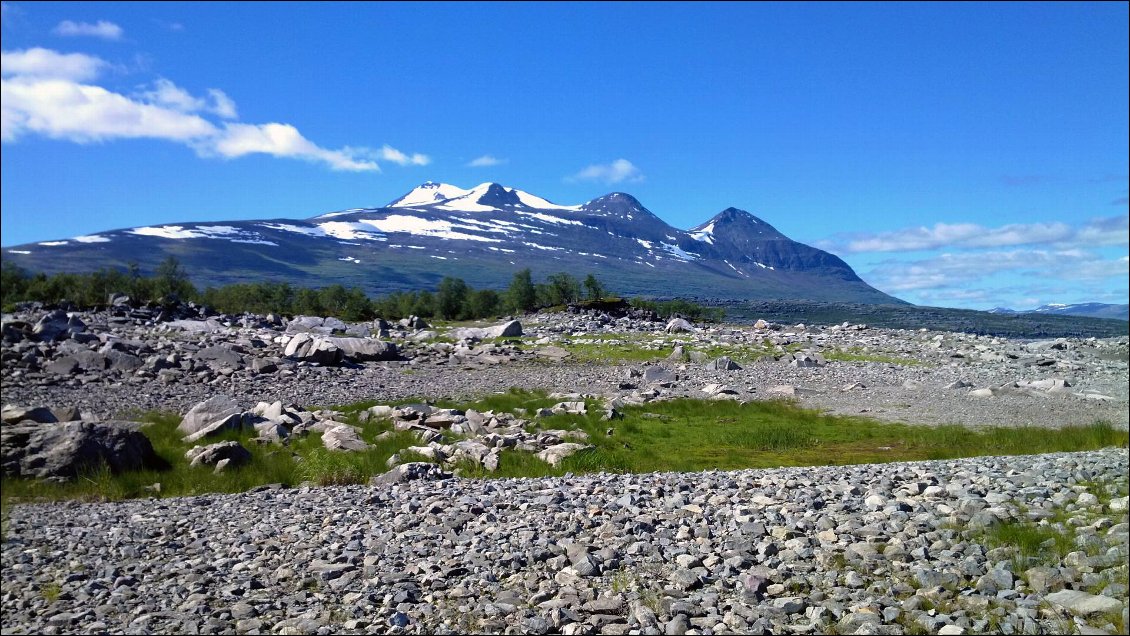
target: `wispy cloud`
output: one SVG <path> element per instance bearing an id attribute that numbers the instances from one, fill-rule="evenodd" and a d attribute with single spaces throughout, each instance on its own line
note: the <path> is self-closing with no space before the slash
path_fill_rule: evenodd
<path id="1" fill-rule="evenodd" d="M 195 97 L 188 92 L 171 81 L 164 78 L 159 78 L 150 90 L 143 92 L 140 96 L 148 102 L 185 113 L 200 112 L 209 112 L 226 119 L 233 119 L 237 117 L 237 109 L 234 101 L 221 90 L 212 88 L 207 90 L 208 98 Z"/>
<path id="2" fill-rule="evenodd" d="M 1093 219 L 1083 226 L 1072 226 L 1061 222 L 1020 224 L 1011 224 L 993 228 L 971 223 L 950 224 L 938 223 L 931 227 L 917 227 L 872 234 L 840 234 L 815 244 L 823 249 L 843 254 L 878 252 L 898 252 L 932 250 L 950 248 L 995 248 L 1025 245 L 1118 245 L 1130 243 L 1130 219 L 1125 215 Z"/>
<path id="3" fill-rule="evenodd" d="M 120 26 L 112 22 L 100 20 L 96 23 L 76 22 L 69 20 L 63 20 L 52 31 L 57 35 L 68 37 L 83 36 L 95 37 L 108 40 L 120 40 L 124 32 Z"/>
<path id="4" fill-rule="evenodd" d="M 1025 274 L 1047 280 L 1098 280 L 1128 276 L 1128 257 L 1106 258 L 1086 250 L 1038 250 L 1022 249 L 1006 251 L 947 253 L 931 258 L 912 261 L 886 260 L 879 263 L 864 275 L 865 280 L 881 289 L 893 293 L 930 289 L 965 289 L 991 276 L 1005 272 Z"/>
<path id="5" fill-rule="evenodd" d="M 466 164 L 469 167 L 491 167 L 506 163 L 508 160 L 504 159 L 500 159 L 488 154 L 476 158 Z"/>
<path id="6" fill-rule="evenodd" d="M 567 181 L 597 181 L 609 184 L 614 184 L 624 182 L 636 182 L 643 181 L 645 177 L 639 169 L 628 160 L 621 158 L 607 164 L 596 164 L 590 165 L 568 178 Z"/>
<path id="7" fill-rule="evenodd" d="M 402 166 L 409 165 L 417 165 L 419 166 L 428 165 L 431 161 L 430 157 L 419 153 L 409 155 L 398 150 L 386 144 L 380 149 L 380 156 L 383 160 L 392 162 Z"/>
<path id="8" fill-rule="evenodd" d="M 320 163 L 336 171 L 380 172 L 378 159 L 404 165 L 426 165 L 430 160 L 426 155 L 405 153 L 386 145 L 378 151 L 347 146 L 336 150 L 324 148 L 303 136 L 294 125 L 283 123 L 250 124 L 232 121 L 214 122 L 203 115 L 212 115 L 229 120 L 237 118 L 236 103 L 220 89 L 208 89 L 206 97 L 197 97 L 167 79 L 159 79 L 150 88 L 130 97 L 91 83 L 110 65 L 99 58 L 82 54 L 66 54 L 40 48 L 2 52 L 0 139 L 8 144 L 26 136 L 40 136 L 79 143 L 104 142 L 117 139 L 144 138 L 165 140 L 186 145 L 202 157 L 237 158 L 255 153 Z"/>
<path id="9" fill-rule="evenodd" d="M 208 156 L 215 154 L 227 158 L 235 158 L 251 154 L 264 154 L 277 157 L 293 158 L 325 163 L 335 170 L 359 172 L 380 170 L 377 163 L 350 149 L 330 150 L 320 147 L 304 137 L 293 125 L 274 123 L 256 125 L 237 123 L 225 124 L 223 130 L 193 145 L 201 155 Z"/>

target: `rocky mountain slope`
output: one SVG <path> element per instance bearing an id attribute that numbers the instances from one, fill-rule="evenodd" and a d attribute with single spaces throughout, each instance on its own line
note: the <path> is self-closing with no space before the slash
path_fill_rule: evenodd
<path id="1" fill-rule="evenodd" d="M 531 194 L 489 182 L 468 190 L 429 181 L 384 207 L 344 210 L 303 220 L 283 219 L 170 224 L 117 230 L 90 235 L 4 248 L 3 259 L 35 272 L 90 271 L 103 267 L 123 267 L 133 260 L 148 272 L 170 254 L 180 259 L 198 286 L 272 280 L 313 287 L 334 283 L 360 286 L 373 295 L 396 290 L 431 288 L 444 276 L 458 276 L 477 288 L 504 288 L 515 272 L 528 266 L 538 278 L 562 271 L 578 274 L 595 273 L 609 289 L 625 294 L 676 297 L 696 296 L 724 299 L 803 299 L 835 302 L 902 303 L 864 283 L 839 257 L 789 239 L 763 220 L 747 212 L 730 207 L 689 232 L 669 226 L 628 193 L 613 193 L 573 206 L 558 205 Z"/>

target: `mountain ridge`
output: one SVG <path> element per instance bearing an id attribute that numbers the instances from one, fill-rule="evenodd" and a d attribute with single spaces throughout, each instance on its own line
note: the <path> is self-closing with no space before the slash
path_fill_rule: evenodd
<path id="1" fill-rule="evenodd" d="M 629 193 L 613 192 L 578 205 L 560 205 L 524 191 L 487 181 L 470 189 L 428 181 L 381 207 L 346 209 L 305 218 L 179 223 L 117 229 L 84 236 L 4 248 L 3 258 L 35 272 L 90 271 L 103 267 L 121 267 L 134 260 L 146 271 L 171 254 L 182 261 L 199 286 L 268 279 L 317 287 L 332 282 L 360 286 L 371 293 L 431 287 L 444 276 L 456 275 L 477 287 L 503 288 L 516 270 L 529 267 L 540 277 L 559 271 L 596 274 L 611 289 L 627 294 L 658 296 L 715 296 L 719 298 L 803 298 L 832 301 L 899 303 L 903 302 L 867 285 L 838 257 L 790 239 L 761 219 L 738 208 L 727 208 L 689 231 L 670 226 Z"/>

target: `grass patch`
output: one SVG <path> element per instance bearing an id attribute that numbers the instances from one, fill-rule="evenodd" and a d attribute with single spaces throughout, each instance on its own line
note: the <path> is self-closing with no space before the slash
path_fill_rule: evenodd
<path id="1" fill-rule="evenodd" d="M 1049 526 L 1042 526 L 1029 522 L 1010 521 L 993 525 L 986 531 L 984 541 L 991 548 L 1008 547 L 1013 550 L 1013 570 L 1019 574 L 1034 566 L 1043 565 L 1057 567 L 1064 556 L 1071 551 L 1076 550 L 1073 533 L 1060 532 Z"/>
<path id="2" fill-rule="evenodd" d="M 501 452 L 499 470 L 492 473 L 478 466 L 461 465 L 463 475 L 475 477 L 541 477 L 570 473 L 691 471 L 866 463 L 1090 450 L 1127 444 L 1127 434 L 1104 422 L 1058 429 L 992 428 L 974 430 L 955 425 L 932 427 L 885 423 L 867 418 L 830 415 L 800 407 L 789 401 L 736 402 L 681 399 L 624 408 L 620 420 L 604 421 L 599 403 L 589 400 L 588 414 L 533 418 L 535 411 L 562 401 L 543 393 L 514 389 L 470 402 L 436 401 L 434 406 L 516 413 L 532 422 L 528 429 L 583 429 L 593 447 L 567 458 L 553 468 L 531 453 L 510 449 Z M 231 432 L 209 441 L 239 440 L 252 454 L 251 463 L 216 476 L 210 467 L 191 467 L 183 454 L 191 446 L 181 441 L 178 415 L 147 413 L 134 416 L 149 423 L 143 430 L 168 468 L 113 475 L 106 468 L 90 471 L 64 484 L 5 478 L 2 483 L 4 507 L 13 501 L 73 499 L 110 500 L 134 497 L 195 495 L 212 492 L 238 492 L 273 482 L 292 487 L 305 481 L 320 485 L 360 484 L 385 471 L 388 457 L 420 442 L 409 432 L 392 432 L 388 420 L 361 421 L 361 412 L 375 402 L 363 402 L 339 408 L 341 419 L 360 428 L 362 437 L 372 448 L 358 453 L 331 452 L 323 448 L 319 433 L 292 439 L 284 446 L 251 442 L 253 431 Z M 1028 541 L 1019 535 L 999 541 Z M 459 437 L 445 433 L 448 442 Z"/>

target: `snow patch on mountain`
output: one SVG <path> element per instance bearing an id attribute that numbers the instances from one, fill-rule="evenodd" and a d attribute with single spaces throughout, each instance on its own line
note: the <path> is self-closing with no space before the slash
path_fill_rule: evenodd
<path id="1" fill-rule="evenodd" d="M 341 211 L 326 213 L 313 218 L 331 218 L 365 211 L 367 208 L 355 208 Z"/>
<path id="2" fill-rule="evenodd" d="M 96 234 L 94 235 L 86 235 L 73 237 L 73 240 L 80 243 L 101 243 L 110 242 L 111 239 Z"/>
<path id="3" fill-rule="evenodd" d="M 369 231 L 360 223 L 355 223 L 336 221 L 332 221 L 318 224 L 317 227 L 321 228 L 327 236 L 348 240 L 352 239 L 359 240 L 384 241 L 388 240 L 384 236 Z"/>
<path id="4" fill-rule="evenodd" d="M 404 196 L 391 203 L 386 207 L 412 207 L 430 205 L 450 199 L 467 195 L 470 191 L 448 184 L 431 182 L 429 181 L 417 187 Z"/>
<path id="5" fill-rule="evenodd" d="M 259 226 L 278 231 L 284 231 L 308 235 L 310 236 L 321 237 L 327 236 L 327 233 L 322 228 L 314 226 L 301 226 L 283 223 L 258 223 Z"/>
<path id="6" fill-rule="evenodd" d="M 524 205 L 532 208 L 548 210 L 552 209 L 573 211 L 577 211 L 581 209 L 581 205 L 567 206 L 554 204 L 544 199 L 520 190 L 513 190 Z"/>
<path id="7" fill-rule="evenodd" d="M 200 225 L 190 228 L 179 225 L 167 225 L 163 226 L 153 226 L 136 228 L 128 230 L 129 233 L 141 236 L 149 236 L 174 240 L 202 238 L 227 240 L 231 242 L 261 244 L 277 246 L 277 244 L 267 240 L 261 235 L 254 231 L 250 231 L 227 225 Z"/>
<path id="8" fill-rule="evenodd" d="M 688 253 L 677 245 L 662 243 L 658 246 L 677 258 L 686 261 L 694 261 L 702 258 L 697 254 Z"/>
<path id="9" fill-rule="evenodd" d="M 690 237 L 696 240 L 710 244 L 714 244 L 714 238 L 713 234 L 715 222 L 712 221 L 708 224 L 699 230 L 689 232 Z"/>
<path id="10" fill-rule="evenodd" d="M 541 213 L 519 212 L 515 212 L 518 214 L 524 216 L 532 217 L 547 223 L 574 225 L 580 226 L 584 225 L 582 222 L 570 219 L 567 219 Z"/>
<path id="11" fill-rule="evenodd" d="M 362 220 L 361 223 L 368 224 L 386 233 L 403 232 L 423 236 L 427 236 L 447 239 L 466 240 L 497 243 L 502 240 L 462 232 L 452 231 L 455 225 L 447 221 L 423 219 L 419 217 L 403 215 L 391 215 L 381 219 Z M 474 230 L 478 228 L 463 225 L 463 229 Z"/>

